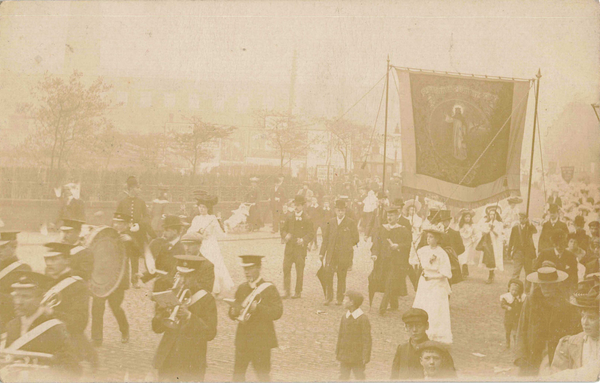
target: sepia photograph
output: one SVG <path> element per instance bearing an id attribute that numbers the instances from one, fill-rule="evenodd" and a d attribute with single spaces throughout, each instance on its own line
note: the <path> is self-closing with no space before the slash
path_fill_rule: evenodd
<path id="1" fill-rule="evenodd" d="M 234 382 L 423 381 L 525 381 L 596 382 L 600 377 L 600 5 L 597 0 L 347 0 L 206 0 L 0 1 L 0 382 Z"/>

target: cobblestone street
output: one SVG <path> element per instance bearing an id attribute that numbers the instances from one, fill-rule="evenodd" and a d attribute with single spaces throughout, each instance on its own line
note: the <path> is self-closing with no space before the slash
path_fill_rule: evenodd
<path id="1" fill-rule="evenodd" d="M 284 315 L 275 325 L 280 347 L 272 352 L 272 379 L 280 381 L 336 380 L 339 366 L 334 356 L 339 322 L 344 310 L 339 306 L 323 306 L 323 293 L 315 274 L 319 267 L 318 252 L 310 252 L 307 261 L 302 300 L 284 300 Z M 501 309 L 498 302 L 499 295 L 505 291 L 509 272 L 501 273 L 494 285 L 486 285 L 484 281 L 487 275 L 483 270 L 475 269 L 468 280 L 455 286 L 451 299 L 451 310 L 454 341 L 452 352 L 460 376 L 469 379 L 506 379 L 514 374 L 510 351 L 505 351 Z M 108 307 L 105 314 L 104 344 L 99 348 L 100 368 L 95 375 L 86 368 L 85 380 L 106 381 L 150 381 L 155 377 L 151 362 L 160 337 L 151 331 L 153 305 L 149 297 L 151 284 L 139 289 L 131 289 L 126 292 L 124 307 L 131 325 L 131 337 L 128 344 L 122 344 L 115 320 Z M 368 304 L 367 281 L 372 265 L 366 244 L 362 241 L 355 257 L 354 266 L 348 277 L 348 288 L 362 292 L 366 299 L 363 308 L 371 320 L 373 341 L 372 359 L 367 368 L 368 380 L 388 380 L 396 346 L 407 339 L 400 314 L 412 304 L 414 293 L 409 285 L 409 296 L 401 299 L 399 312 L 389 312 L 384 318 L 378 315 L 377 308 L 382 295 L 376 294 L 371 310 Z M 283 277 L 282 269 L 283 247 L 279 239 L 265 232 L 251 235 L 229 235 L 220 243 L 225 261 L 236 284 L 243 282 L 244 278 L 237 256 L 244 254 L 261 254 L 266 256 L 263 265 L 263 277 L 274 282 L 281 293 Z M 209 343 L 207 381 L 229 381 L 232 375 L 236 323 L 227 317 L 227 304 L 218 300 L 219 317 L 217 337 Z M 42 249 L 37 235 L 28 236 L 25 232 L 19 252 L 22 259 L 32 264 L 36 270 L 43 271 Z M 249 371 L 248 380 L 255 379 L 253 371 Z M 233 290 L 218 298 L 233 296 Z"/>

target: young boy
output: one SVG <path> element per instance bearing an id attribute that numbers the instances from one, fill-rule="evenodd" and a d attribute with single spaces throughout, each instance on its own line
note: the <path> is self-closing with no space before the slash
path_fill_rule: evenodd
<path id="1" fill-rule="evenodd" d="M 417 308 L 411 308 L 402 315 L 402 319 L 405 324 L 405 329 L 410 337 L 407 342 L 398 346 L 394 359 L 392 367 L 391 380 L 414 380 L 423 378 L 423 369 L 420 363 L 420 353 L 418 349 L 419 345 L 429 340 L 426 332 L 429 327 L 427 311 Z"/>
<path id="2" fill-rule="evenodd" d="M 505 325 L 507 349 L 510 349 L 511 337 L 516 336 L 516 332 L 521 311 L 522 306 L 525 299 L 525 295 L 523 292 L 523 282 L 518 279 L 511 279 L 508 284 L 508 292 L 503 294 L 500 296 L 501 306 L 505 312 L 504 327 Z"/>
<path id="3" fill-rule="evenodd" d="M 360 293 L 353 291 L 346 292 L 343 304 L 347 311 L 342 317 L 341 320 L 336 350 L 337 360 L 341 362 L 340 367 L 340 380 L 348 381 L 352 370 L 357 380 L 365 380 L 365 366 L 370 360 L 372 342 L 371 333 L 371 326 L 368 318 L 360 308 L 363 301 L 363 297 Z"/>

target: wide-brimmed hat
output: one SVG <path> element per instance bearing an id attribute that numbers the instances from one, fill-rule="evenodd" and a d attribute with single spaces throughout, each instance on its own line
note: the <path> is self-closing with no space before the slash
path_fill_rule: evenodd
<path id="1" fill-rule="evenodd" d="M 502 211 L 502 210 L 500 206 L 497 204 L 492 204 L 494 205 L 490 205 L 486 206 L 485 210 L 486 214 L 489 214 L 490 211 L 497 211 L 500 215 Z"/>
<path id="2" fill-rule="evenodd" d="M 459 215 L 461 217 L 466 214 L 470 214 L 473 217 L 475 215 L 475 211 L 471 209 L 464 208 L 460 210 Z"/>
<path id="3" fill-rule="evenodd" d="M 598 310 L 600 301 L 599 293 L 600 289 L 600 285 L 597 277 L 591 277 L 587 278 L 580 282 L 579 282 L 577 291 L 570 296 L 570 303 L 575 306 L 580 308 L 589 309 L 593 309 Z"/>
<path id="4" fill-rule="evenodd" d="M 422 204 L 418 201 L 414 199 L 410 199 L 410 200 L 405 201 L 403 208 L 403 212 L 406 216 L 408 214 L 408 210 L 410 207 L 414 207 L 416 212 L 420 211 L 422 207 Z"/>
<path id="5" fill-rule="evenodd" d="M 562 270 L 558 270 L 554 267 L 550 266 L 553 262 L 543 262 L 542 266 L 537 271 L 527 275 L 527 281 L 538 284 L 545 284 L 558 283 L 563 281 L 568 278 L 568 274 Z"/>
<path id="6" fill-rule="evenodd" d="M 439 224 L 433 224 L 425 228 L 423 228 L 423 231 L 426 233 L 443 234 L 445 233 L 445 229 L 442 223 L 437 223 Z"/>
<path id="7" fill-rule="evenodd" d="M 335 208 L 340 209 L 345 209 L 346 207 L 346 200 L 340 198 L 335 201 Z"/>
<path id="8" fill-rule="evenodd" d="M 260 266 L 262 263 L 262 258 L 264 258 L 264 256 L 260 255 L 240 255 L 241 261 L 241 266 L 244 267 Z"/>
<path id="9" fill-rule="evenodd" d="M 523 199 L 519 197 L 515 196 L 514 196 L 507 198 L 507 202 L 510 204 L 519 204 L 523 202 Z"/>
<path id="10" fill-rule="evenodd" d="M 198 190 L 194 191 L 194 199 L 196 199 L 197 203 L 197 204 L 201 204 L 207 206 L 207 207 L 216 205 L 218 201 L 218 197 L 216 196 L 211 195 L 207 192 L 203 190 Z"/>

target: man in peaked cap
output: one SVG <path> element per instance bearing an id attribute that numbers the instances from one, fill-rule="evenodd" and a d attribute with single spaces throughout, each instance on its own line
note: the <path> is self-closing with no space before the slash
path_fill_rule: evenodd
<path id="1" fill-rule="evenodd" d="M 402 314 L 402 319 L 405 329 L 410 337 L 408 342 L 398 345 L 392 366 L 391 380 L 414 380 L 423 378 L 423 370 L 420 361 L 420 354 L 418 350 L 419 345 L 429 340 L 426 332 L 429 327 L 427 312 L 421 309 L 415 308 L 411 308 Z"/>
<path id="2" fill-rule="evenodd" d="M 292 298 L 296 299 L 301 297 L 303 282 L 304 269 L 308 246 L 312 242 L 314 234 L 313 224 L 311 218 L 304 211 L 305 198 L 297 194 L 294 199 L 294 212 L 288 215 L 282 229 L 281 235 L 286 245 L 284 252 L 283 268 L 284 278 L 285 299 L 290 298 L 291 274 L 291 268 L 295 263 L 296 273 L 296 281 L 295 292 Z"/>
<path id="3" fill-rule="evenodd" d="M 561 221 L 559 215 L 559 207 L 555 204 L 550 204 L 548 212 L 549 212 L 549 219 L 543 223 L 539 239 L 538 246 L 538 252 L 541 252 L 546 249 L 554 247 L 551 240 L 551 233 L 557 230 L 561 230 L 568 234 L 569 232 L 568 228 L 565 222 Z"/>
<path id="4" fill-rule="evenodd" d="M 50 373 L 55 373 L 60 376 L 46 375 L 46 379 L 53 380 L 58 377 L 65 379 L 75 379 L 81 375 L 81 368 L 78 363 L 73 345 L 64 323 L 52 315 L 46 306 L 41 304 L 45 292 L 51 282 L 50 278 L 42 274 L 29 271 L 21 271 L 16 282 L 11 285 L 15 308 L 16 317 L 9 322 L 6 327 L 6 348 L 24 351 L 51 354 L 51 359 L 40 358 L 40 363 L 50 365 Z"/>
<path id="5" fill-rule="evenodd" d="M 55 297 L 59 304 L 52 306 L 55 317 L 59 319 L 64 323 L 76 349 L 77 355 L 90 361 L 93 367 L 97 368 L 97 354 L 84 333 L 88 323 L 90 294 L 86 282 L 72 270 L 70 259 L 73 246 L 65 243 L 50 242 L 44 245 L 48 250 L 44 255 L 46 266 L 45 274 L 52 279 L 46 297 Z"/>
<path id="6" fill-rule="evenodd" d="M 248 366 L 252 363 L 259 381 L 270 381 L 271 359 L 271 349 L 278 347 L 277 339 L 273 322 L 281 317 L 283 313 L 283 304 L 276 287 L 270 282 L 264 281 L 260 274 L 263 255 L 242 255 L 241 259 L 247 281 L 239 286 L 235 294 L 235 302 L 230 302 L 229 317 L 233 320 L 238 320 L 238 325 L 235 340 L 235 358 L 233 376 L 233 382 L 245 381 L 245 377 Z M 239 317 L 247 309 L 249 317 Z"/>
<path id="7" fill-rule="evenodd" d="M 337 304 L 341 306 L 346 288 L 346 279 L 347 273 L 353 262 L 354 248 L 359 242 L 359 235 L 356 222 L 350 218 L 346 216 L 346 201 L 338 199 L 335 203 L 335 210 L 336 216 L 328 221 L 323 232 L 323 239 L 320 251 L 320 257 L 323 267 L 327 272 L 328 276 L 325 287 L 326 293 L 326 300 L 324 304 L 328 305 L 332 302 L 334 297 L 333 290 L 333 276 L 337 274 Z"/>
<path id="8" fill-rule="evenodd" d="M 13 300 L 11 296 L 11 286 L 20 271 L 31 271 L 31 267 L 27 264 L 19 260 L 16 255 L 16 250 L 18 245 L 17 236 L 18 232 L 14 231 L 4 231 L 0 233 L 0 334 L 4 332 L 4 328 L 7 323 L 14 318 L 14 311 Z"/>
<path id="9" fill-rule="evenodd" d="M 197 272 L 201 275 L 199 279 L 204 283 L 204 289 L 212 293 L 215 278 L 214 265 L 213 263 L 202 255 L 200 251 L 200 247 L 202 243 L 203 237 L 198 233 L 187 233 L 182 236 L 181 241 L 185 249 L 185 254 L 197 257 L 200 262 L 196 268 Z"/>
<path id="10" fill-rule="evenodd" d="M 154 287 L 154 291 L 160 291 L 163 289 L 156 284 L 160 285 L 166 282 L 165 288 L 169 288 L 173 284 L 169 284 L 169 280 L 171 280 L 175 273 L 175 267 L 177 262 L 173 256 L 185 253 L 185 249 L 180 240 L 183 226 L 185 226 L 180 217 L 175 215 L 166 215 L 163 220 L 162 225 L 163 230 L 162 237 L 153 239 L 149 246 L 155 260 L 155 266 L 157 270 L 161 270 L 157 274 L 167 273 L 166 278 L 160 278 L 161 284 L 157 281 Z M 158 275 L 147 272 L 142 276 L 141 281 L 146 283 Z"/>
<path id="11" fill-rule="evenodd" d="M 89 281 L 93 270 L 94 260 L 94 256 L 91 250 L 86 247 L 81 237 L 81 229 L 84 222 L 82 221 L 71 219 L 63 219 L 62 224 L 60 228 L 61 232 L 61 242 L 72 245 L 70 252 L 70 266 L 74 274 L 79 276 L 86 281 Z"/>
<path id="12" fill-rule="evenodd" d="M 215 299 L 205 287 L 200 270 L 204 262 L 200 257 L 191 255 L 175 255 L 177 272 L 182 276 L 183 284 L 181 289 L 189 289 L 190 294 L 189 301 L 181 304 L 177 310 L 176 319 L 177 323 L 173 324 L 167 320 L 173 312 L 174 307 L 162 307 L 157 304 L 152 322 L 152 328 L 155 333 L 163 334 L 155 355 L 153 363 L 154 367 L 158 369 L 158 376 L 160 381 L 172 382 L 177 381 L 204 381 L 206 367 L 207 343 L 215 338 L 217 331 L 217 309 Z"/>
<path id="13" fill-rule="evenodd" d="M 136 253 L 132 255 L 130 259 L 131 265 L 131 283 L 138 288 L 139 272 L 139 259 L 143 257 L 143 252 L 150 239 L 157 237 L 151 225 L 151 217 L 144 201 L 139 196 L 141 190 L 138 181 L 134 176 L 130 176 L 127 180 L 126 185 L 126 197 L 120 201 L 117 207 L 117 212 L 126 214 L 131 217 L 131 226 L 130 235 L 137 244 L 136 249 Z"/>

